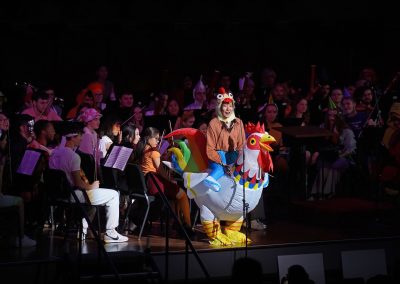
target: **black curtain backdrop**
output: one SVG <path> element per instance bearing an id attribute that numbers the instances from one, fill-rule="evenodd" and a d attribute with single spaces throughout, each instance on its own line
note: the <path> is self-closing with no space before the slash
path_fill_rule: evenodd
<path id="1" fill-rule="evenodd" d="M 257 75 L 263 67 L 270 66 L 277 70 L 280 80 L 291 79 L 306 84 L 310 64 L 317 64 L 321 76 L 337 79 L 341 84 L 353 81 L 361 68 L 368 65 L 375 67 L 381 76 L 381 82 L 384 86 L 400 68 L 398 36 L 400 28 L 399 19 L 394 15 L 395 10 L 380 3 L 370 4 L 336 4 L 324 1 L 320 3 L 289 3 L 285 1 L 161 1 L 145 1 L 139 5 L 136 1 L 75 1 L 56 2 L 16 1 L 0 4 L 0 32 L 1 36 L 0 53 L 0 90 L 7 95 L 13 92 L 13 83 L 18 82 L 29 82 L 33 84 L 50 84 L 54 86 L 58 95 L 71 103 L 78 92 L 94 78 L 96 67 L 105 63 L 109 68 L 109 75 L 118 90 L 128 88 L 132 89 L 136 96 L 147 96 L 150 92 L 163 88 L 172 89 L 181 82 L 184 74 L 189 73 L 196 77 L 200 74 L 209 74 L 216 69 L 230 73 L 235 81 L 241 72 L 252 71 Z M 168 69 L 168 83 L 163 86 L 162 77 Z"/>

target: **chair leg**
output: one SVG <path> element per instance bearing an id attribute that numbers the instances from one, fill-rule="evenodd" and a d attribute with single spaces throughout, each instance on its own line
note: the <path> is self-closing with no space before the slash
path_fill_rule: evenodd
<path id="1" fill-rule="evenodd" d="M 192 229 L 194 229 L 195 228 L 198 217 L 199 217 L 200 209 L 196 209 L 198 210 L 196 211 L 192 225 Z"/>
<path id="2" fill-rule="evenodd" d="M 132 206 L 135 201 L 135 199 L 132 199 L 128 206 L 122 226 L 122 228 L 120 228 L 120 231 L 123 232 L 126 230 L 129 230 L 129 216 Z"/>
<path id="3" fill-rule="evenodd" d="M 50 220 L 49 220 L 51 224 L 51 229 L 54 233 L 55 230 L 55 226 L 54 213 L 54 205 L 51 205 L 50 208 Z"/>
<path id="4" fill-rule="evenodd" d="M 140 240 L 144 229 L 144 227 L 147 221 L 147 219 L 149 212 L 150 208 L 150 204 L 148 200 L 147 202 L 147 206 L 145 215 L 143 221 L 140 231 L 138 238 L 138 240 Z"/>

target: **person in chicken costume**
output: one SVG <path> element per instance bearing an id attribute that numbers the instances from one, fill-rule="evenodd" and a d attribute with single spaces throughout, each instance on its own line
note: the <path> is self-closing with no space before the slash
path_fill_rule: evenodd
<path id="1" fill-rule="evenodd" d="M 273 149 L 269 146 L 276 140 L 266 132 L 263 125 L 248 123 L 244 130 L 241 120 L 235 118 L 233 110 L 234 101 L 231 94 L 227 94 L 220 88 L 218 96 L 219 105 L 217 111 L 219 116 L 210 122 L 211 127 L 216 126 L 208 129 L 207 138 L 199 130 L 191 128 L 178 129 L 165 136 L 166 139 L 182 135 L 187 138 L 187 144 L 183 141 L 174 141 L 180 146 L 169 149 L 173 154 L 170 167 L 182 175 L 189 198 L 194 199 L 200 210 L 200 217 L 204 230 L 208 237 L 211 245 L 218 246 L 239 245 L 251 241 L 246 235 L 240 232 L 243 221 L 243 197 L 248 205 L 248 212 L 254 209 L 261 197 L 263 188 L 267 187 L 269 182 L 269 172 L 273 170 L 272 160 L 269 153 Z M 228 134 L 221 143 L 214 139 L 224 134 Z M 224 149 L 221 145 L 228 145 L 232 148 Z M 236 136 L 231 135 L 237 126 Z M 224 221 L 224 228 L 221 228 L 221 221 Z M 211 139 L 208 135 L 215 135 Z M 218 143 L 211 144 L 214 140 Z"/>

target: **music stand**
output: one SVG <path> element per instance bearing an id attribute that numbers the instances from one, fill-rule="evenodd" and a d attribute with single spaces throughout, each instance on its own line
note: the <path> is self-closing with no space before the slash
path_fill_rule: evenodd
<path id="1" fill-rule="evenodd" d="M 294 191 L 291 185 L 291 188 L 296 195 L 300 198 L 299 192 L 305 192 L 305 197 L 307 197 L 307 168 L 305 156 L 306 146 L 322 143 L 323 139 L 332 136 L 332 133 L 328 130 L 323 128 L 312 126 L 286 126 L 284 127 L 275 127 L 274 129 L 281 132 L 283 135 L 284 145 L 291 147 L 290 153 L 289 166 L 289 174 L 292 173 L 296 165 L 293 161 L 293 158 L 296 158 L 296 154 L 299 161 L 298 165 L 299 167 L 301 181 L 299 183 L 294 179 L 289 179 L 296 184 L 300 184 L 300 190 Z M 289 190 L 289 200 L 291 194 Z"/>

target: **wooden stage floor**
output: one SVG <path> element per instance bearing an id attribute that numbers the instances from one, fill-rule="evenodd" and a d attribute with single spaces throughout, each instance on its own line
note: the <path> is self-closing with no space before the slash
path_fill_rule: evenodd
<path id="1" fill-rule="evenodd" d="M 262 262 L 272 256 L 267 253 L 275 250 L 273 257 L 283 254 L 295 254 L 301 252 L 316 251 L 316 247 L 329 246 L 348 243 L 358 244 L 370 242 L 364 247 L 377 246 L 377 241 L 388 242 L 387 247 L 400 242 L 400 221 L 391 211 L 383 217 L 374 214 L 357 219 L 353 219 L 349 222 L 343 222 L 347 217 L 338 215 L 336 219 L 329 218 L 325 224 L 323 220 L 309 219 L 307 215 L 302 218 L 281 218 L 273 220 L 264 231 L 248 230 L 248 236 L 252 241 L 246 248 L 243 246 L 211 247 L 199 223 L 195 228 L 195 233 L 191 238 L 193 246 L 205 262 L 205 266 L 213 268 L 216 259 L 221 258 L 220 262 L 226 262 L 224 274 L 219 271 L 214 274 L 220 277 L 228 275 L 230 270 L 230 266 L 236 258 L 250 251 L 253 256 Z M 170 265 L 165 265 L 166 245 L 166 239 L 161 231 L 159 223 L 155 222 L 150 229 L 145 230 L 141 240 L 139 241 L 137 231 L 129 235 L 129 241 L 125 243 L 105 244 L 105 250 L 110 253 L 131 252 L 143 253 L 148 251 L 156 260 L 160 271 L 164 272 L 165 266 L 171 266 L 170 279 L 172 274 L 178 279 L 182 279 L 183 263 L 185 248 L 185 241 L 174 229 L 170 228 L 169 243 Z M 67 253 L 76 255 L 79 243 L 76 237 L 76 232 L 70 233 L 66 244 L 62 235 L 46 228 L 36 236 L 38 243 L 37 247 L 20 249 L 0 248 L 0 269 L 5 262 L 8 266 L 26 261 L 51 261 L 55 258 L 61 258 Z M 82 242 L 82 254 L 89 255 L 97 253 L 98 249 L 96 242 L 92 238 Z M 192 253 L 191 264 L 198 270 L 190 272 L 193 278 L 202 277 Z M 276 267 L 271 267 L 271 261 L 262 263 L 265 272 L 276 273 Z M 396 257 L 400 255 L 396 248 Z"/>

